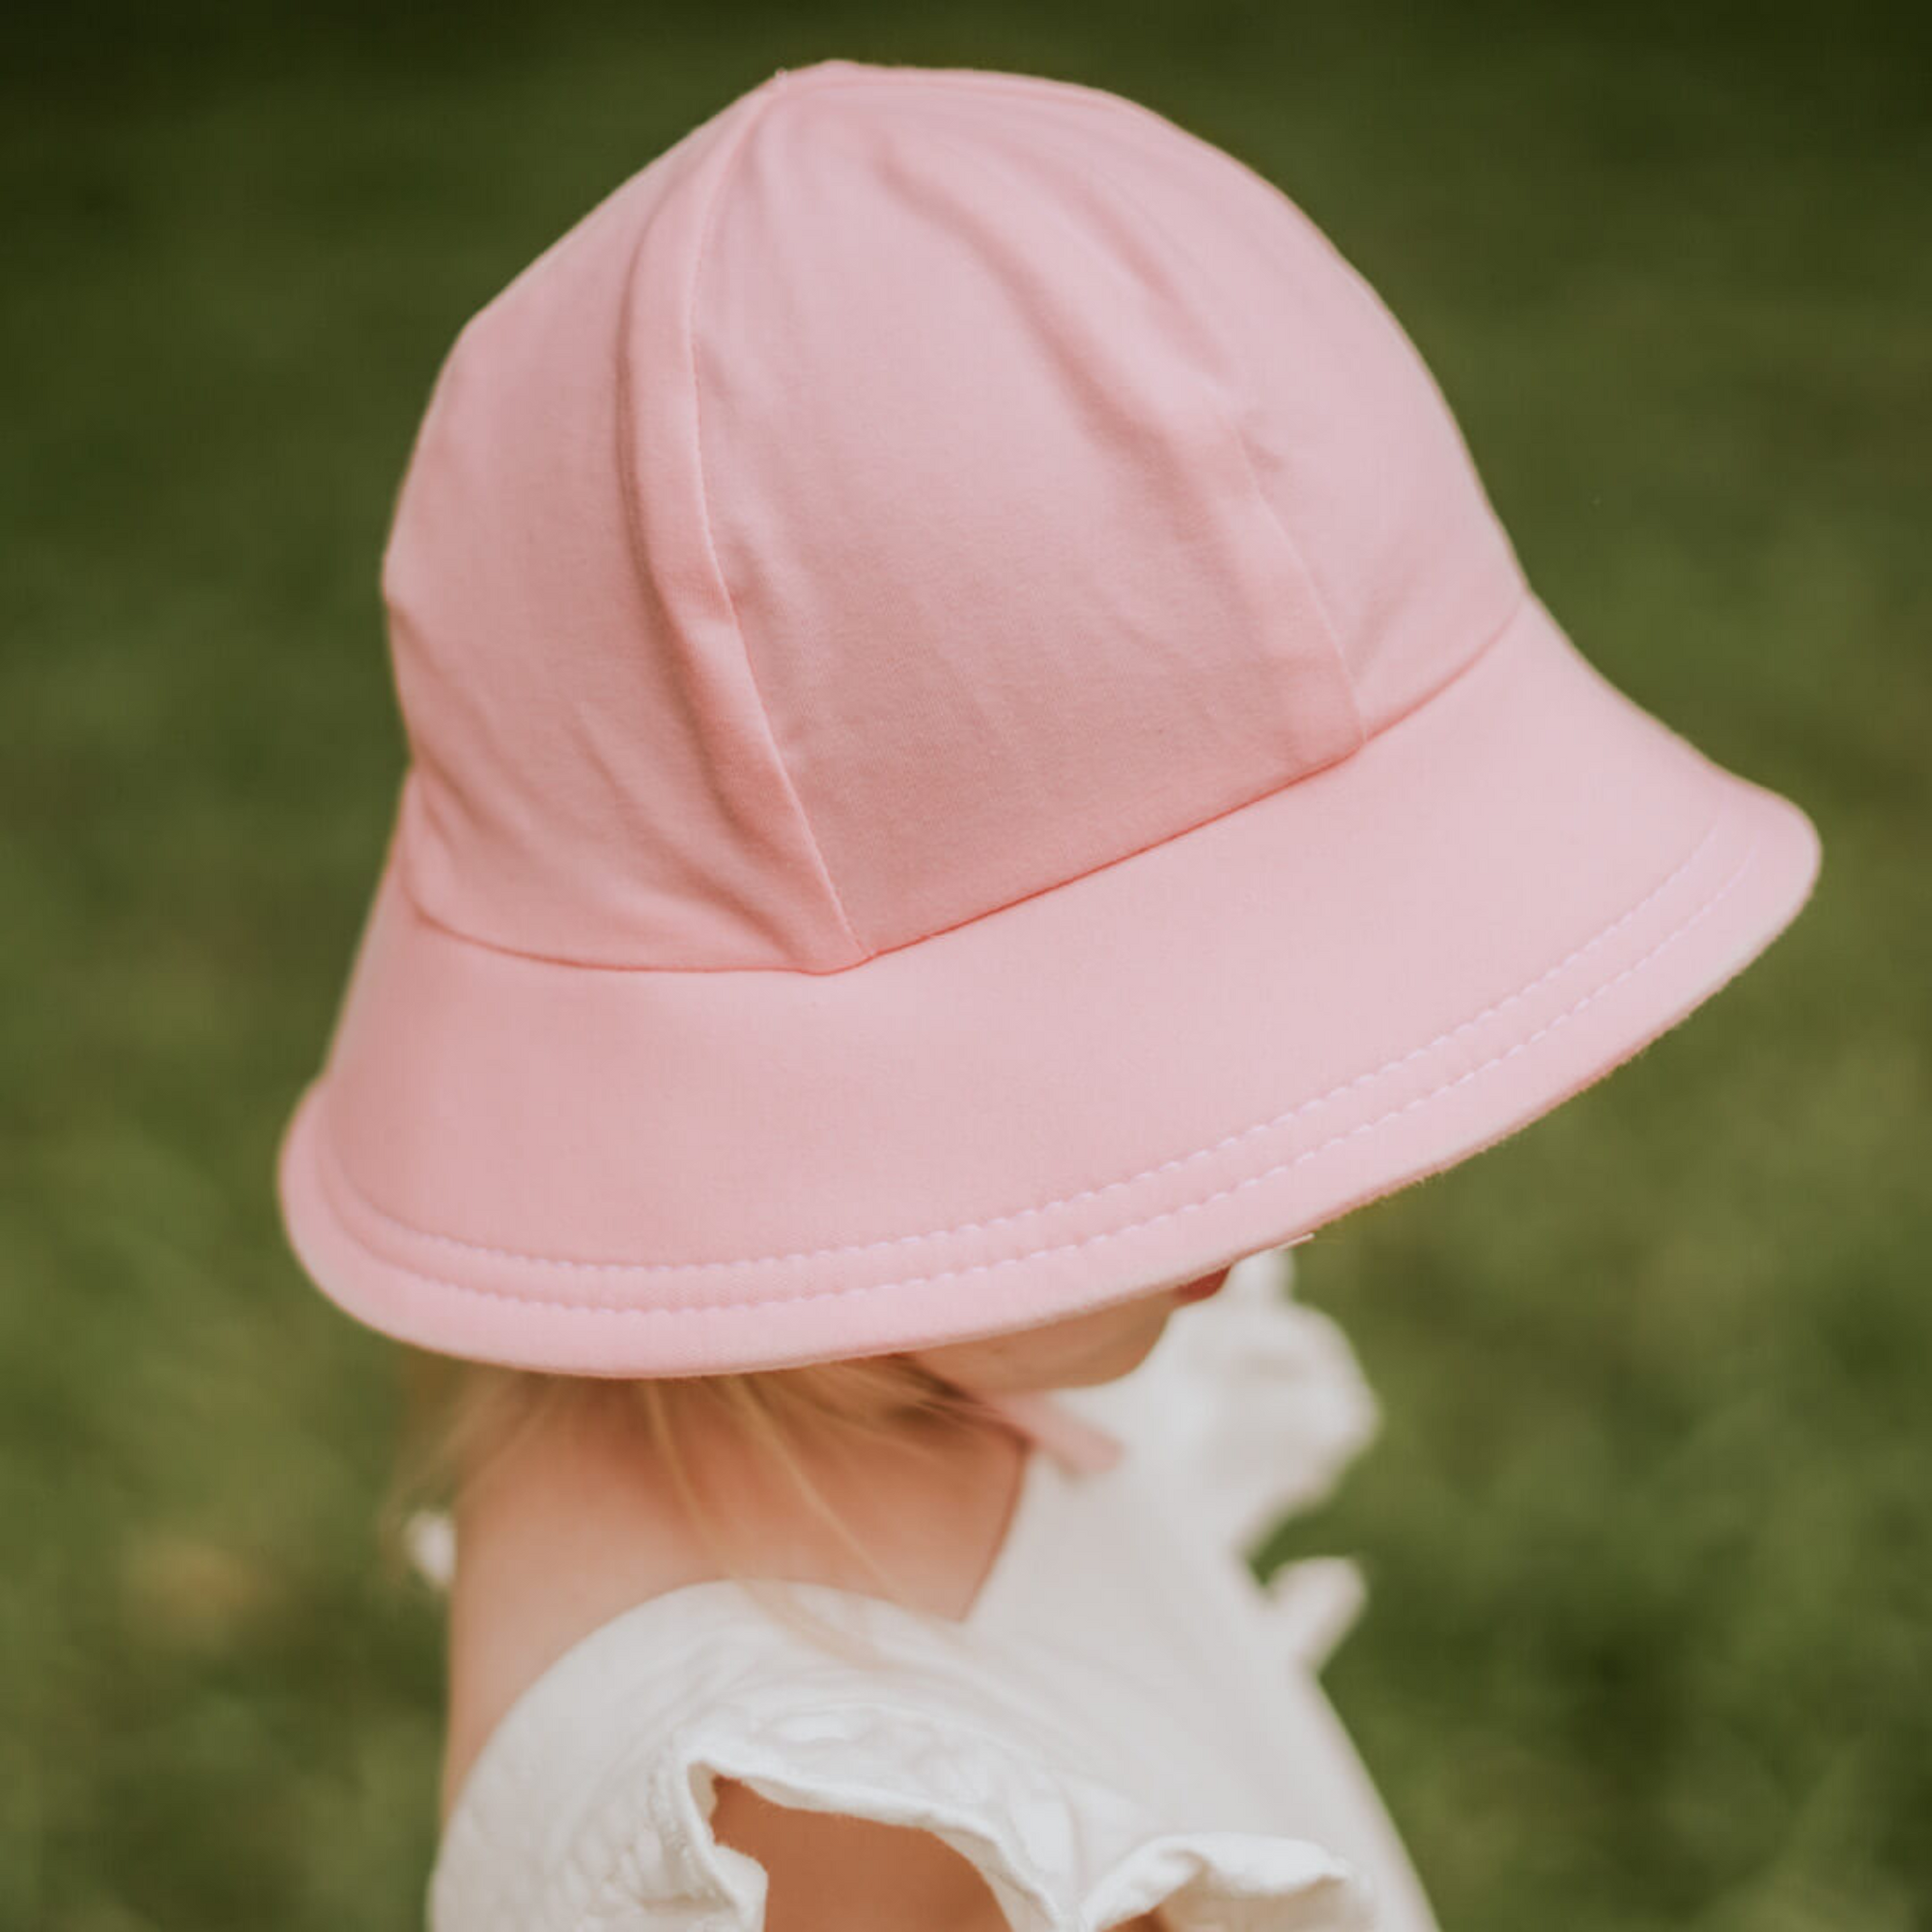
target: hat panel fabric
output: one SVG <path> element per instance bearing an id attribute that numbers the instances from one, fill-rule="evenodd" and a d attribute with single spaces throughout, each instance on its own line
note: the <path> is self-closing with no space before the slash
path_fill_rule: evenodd
<path id="1" fill-rule="evenodd" d="M 417 904 L 455 932 L 515 952 L 595 964 L 714 967 L 842 964 L 853 948 L 775 746 L 706 539 L 698 499 L 696 406 L 680 292 L 689 289 L 699 202 L 732 122 L 715 116 L 586 214 L 469 321 L 440 372 L 396 508 L 382 573 L 396 675 L 414 765 L 402 803 L 401 865 Z"/>
<path id="2" fill-rule="evenodd" d="M 1523 600 L 1524 577 L 1438 382 L 1389 306 L 1300 206 L 1247 163 L 1143 104 L 1078 85 L 1060 91 L 1063 112 L 1029 118 L 1084 158 L 1084 166 L 1177 261 L 1200 330 L 1217 340 L 1243 440 L 1273 510 L 1304 557 L 1338 641 L 1366 731 L 1377 732 L 1428 697 L 1494 639 Z"/>
<path id="3" fill-rule="evenodd" d="M 780 750 L 857 933 L 870 952 L 907 943 L 1151 844 L 1348 755 L 1362 737 L 1346 675 L 1304 566 L 1258 487 L 1228 405 L 1236 384 L 1186 321 L 1177 269 L 1092 218 L 1086 177 L 940 90 L 849 86 L 782 94 L 750 131 L 715 210 L 693 310 L 706 498 L 723 573 Z"/>

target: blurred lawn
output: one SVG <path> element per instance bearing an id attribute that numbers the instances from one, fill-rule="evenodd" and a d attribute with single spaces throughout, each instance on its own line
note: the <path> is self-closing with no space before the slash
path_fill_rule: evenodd
<path id="1" fill-rule="evenodd" d="M 1103 5 L 667 12 L 560 0 L 513 19 L 447 6 L 224 10 L 58 9 L 16 27 L 0 93 L 5 235 L 0 931 L 0 1928 L 93 1932 L 412 1927 L 431 1845 L 440 1655 L 433 1607 L 371 1560 L 393 1401 L 388 1353 L 306 1290 L 282 1247 L 269 1186 L 274 1136 L 324 1044 L 401 771 L 375 586 L 391 495 L 440 355 L 466 316 L 618 180 L 776 66 L 844 57 L 1035 70 L 1127 92 L 1237 153 L 1293 193 L 1380 288 L 1436 368 L 1532 577 L 1601 666 L 1716 755 L 1806 804 L 1827 845 L 1820 895 L 1788 937 L 1698 1020 L 1529 1135 L 1336 1227 L 1304 1252 L 1303 1288 L 1349 1325 L 1388 1408 L 1385 1439 L 1334 1505 L 1281 1546 L 1360 1551 L 1375 1599 L 1329 1679 L 1453 1932 L 1888 1932 L 1932 1924 L 1932 1310 L 1928 1118 L 1932 530 L 1932 67 L 1918 11 L 1845 4 L 1818 16 L 1619 5 Z"/>

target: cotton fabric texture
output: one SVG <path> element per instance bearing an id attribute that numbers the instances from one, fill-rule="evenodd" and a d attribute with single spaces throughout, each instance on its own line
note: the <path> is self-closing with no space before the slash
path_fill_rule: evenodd
<path id="1" fill-rule="evenodd" d="M 1046 1321 L 1202 1274 L 1464 1157 L 1561 1102 L 1683 1017 L 1763 949 L 1808 895 L 1819 844 L 1799 808 L 1710 761 L 1596 672 L 1528 585 L 1435 383 L 1377 296 L 1279 187 L 1154 111 L 1096 88 L 1027 75 L 830 60 L 767 78 L 608 195 L 466 325 L 439 374 L 399 497 L 381 578 L 412 761 L 327 1062 L 284 1135 L 278 1179 L 292 1244 L 321 1288 L 376 1328 L 442 1352 L 585 1374 L 695 1374 L 907 1349 Z"/>
<path id="2" fill-rule="evenodd" d="M 1147 1363 L 1117 1385 L 1055 1397 L 1087 1430 L 1104 1429 L 1122 1453 L 1112 1460 L 1032 1452 L 1017 1508 L 992 1569 L 961 1623 L 825 1586 L 797 1586 L 807 1608 L 869 1650 L 847 1657 L 779 1622 L 729 1579 L 685 1586 L 634 1607 L 584 1638 L 531 1687 L 490 1738 L 456 1799 L 431 1883 L 430 1932 L 571 1932 L 589 1924 L 703 1926 L 710 1932 L 758 1932 L 767 1920 L 764 1870 L 710 1833 L 716 1778 L 739 1777 L 775 1802 L 930 1831 L 975 1864 L 1016 1932 L 1093 1932 L 1159 1908 L 1177 1932 L 1435 1932 L 1435 1919 L 1388 1818 L 1317 1676 L 1355 1600 L 1345 1558 L 1303 1559 L 1260 1587 L 1245 1560 L 1249 1528 L 1324 1497 L 1375 1428 L 1376 1408 L 1346 1341 L 1325 1318 L 1288 1299 L 1285 1256 L 1268 1253 L 1239 1263 L 1221 1297 L 1176 1321 Z"/>

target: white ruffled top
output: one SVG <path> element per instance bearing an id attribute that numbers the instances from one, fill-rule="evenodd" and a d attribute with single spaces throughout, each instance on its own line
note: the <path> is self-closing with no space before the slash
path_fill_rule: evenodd
<path id="1" fill-rule="evenodd" d="M 1376 1794 L 1314 1675 L 1360 1603 L 1360 1578 L 1339 1558 L 1302 1561 L 1260 1586 L 1246 1561 L 1254 1537 L 1322 1496 L 1376 1427 L 1376 1408 L 1346 1342 L 1328 1320 L 1289 1299 L 1290 1255 L 1282 1248 L 1239 1262 L 1220 1296 L 1179 1315 L 1147 1363 L 1120 1382 L 1011 1407 L 1037 1439 L 1006 1538 L 967 1615 L 958 1623 L 827 1585 L 787 1586 L 835 1643 L 781 1623 L 729 1578 L 684 1585 L 633 1607 L 580 1642 L 524 1693 L 481 1750 L 446 1826 L 430 1889 L 431 1932 L 761 1932 L 766 1875 L 709 1831 L 716 1779 L 737 1777 L 771 1802 L 927 1830 L 974 1862 L 1015 1932 L 1098 1932 L 1156 1910 L 1176 1932 L 1434 1932 L 1434 1920 Z"/>

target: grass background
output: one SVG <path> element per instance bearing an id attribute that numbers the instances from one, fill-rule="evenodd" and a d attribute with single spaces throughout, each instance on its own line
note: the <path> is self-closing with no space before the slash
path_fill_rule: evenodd
<path id="1" fill-rule="evenodd" d="M 1932 478 L 1932 68 L 1919 10 L 1852 1 L 1813 13 L 1629 4 L 1146 4 L 735 8 L 187 5 L 64 7 L 14 24 L 0 92 L 5 257 L 0 470 L 0 1927 L 83 1932 L 412 1926 L 432 1843 L 440 1659 L 434 1607 L 372 1560 L 395 1395 L 388 1353 L 307 1291 L 282 1247 L 269 1186 L 274 1137 L 320 1051 L 381 849 L 403 755 L 382 650 L 375 571 L 394 486 L 439 357 L 464 319 L 609 187 L 775 66 L 843 57 L 1034 70 L 1127 92 L 1234 151 L 1294 194 L 1381 290 L 1436 369 L 1533 580 L 1599 665 L 1717 756 L 1805 803 L 1825 835 L 1824 880 L 1800 924 L 1702 1016 L 1527 1135 L 1336 1226 L 1303 1253 L 1302 1290 L 1347 1324 L 1387 1406 L 1385 1437 L 1330 1507 L 1286 1530 L 1276 1550 L 1352 1549 L 1372 1572 L 1374 1604 L 1328 1678 L 1452 1932 L 1896 1932 L 1932 1923 L 1932 1436 L 1927 969 Z"/>

